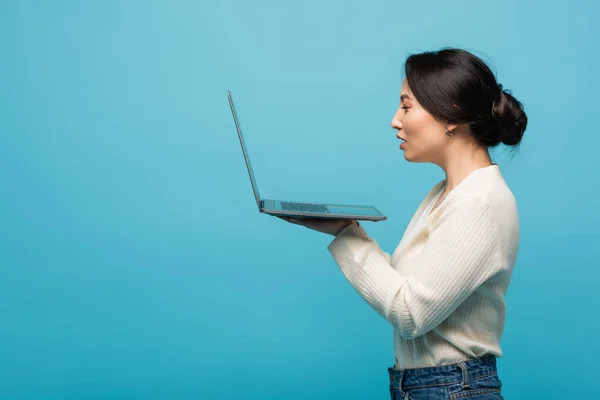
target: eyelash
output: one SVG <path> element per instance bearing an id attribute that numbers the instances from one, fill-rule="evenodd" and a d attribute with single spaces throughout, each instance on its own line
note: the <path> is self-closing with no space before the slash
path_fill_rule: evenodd
<path id="1" fill-rule="evenodd" d="M 407 110 L 409 108 L 406 106 L 404 106 L 400 108 Z M 405 110 L 405 112 L 406 112 L 406 111 Z"/>

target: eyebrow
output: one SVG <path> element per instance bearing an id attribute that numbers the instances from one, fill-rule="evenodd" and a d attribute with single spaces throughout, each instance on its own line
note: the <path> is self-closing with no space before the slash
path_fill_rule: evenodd
<path id="1" fill-rule="evenodd" d="M 400 96 L 400 100 L 403 101 L 404 99 L 408 99 L 411 100 L 411 98 L 406 94 L 404 94 Z"/>

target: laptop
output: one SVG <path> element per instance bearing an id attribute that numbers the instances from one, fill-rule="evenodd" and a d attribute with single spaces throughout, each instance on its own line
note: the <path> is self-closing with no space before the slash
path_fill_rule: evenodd
<path id="1" fill-rule="evenodd" d="M 227 91 L 230 106 L 245 160 L 256 202 L 260 212 L 275 216 L 283 216 L 306 217 L 324 219 L 345 219 L 360 220 L 379 221 L 388 219 L 378 209 L 372 206 L 316 203 L 265 199 L 260 198 L 258 187 L 251 165 L 250 160 L 241 129 L 233 101 L 231 92 Z"/>

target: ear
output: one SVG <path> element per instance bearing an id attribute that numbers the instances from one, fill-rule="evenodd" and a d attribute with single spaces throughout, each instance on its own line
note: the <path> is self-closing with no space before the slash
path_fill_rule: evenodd
<path id="1" fill-rule="evenodd" d="M 453 123 L 449 123 L 449 121 L 446 125 L 446 129 L 450 130 L 448 131 L 453 131 L 457 128 L 459 124 Z"/>

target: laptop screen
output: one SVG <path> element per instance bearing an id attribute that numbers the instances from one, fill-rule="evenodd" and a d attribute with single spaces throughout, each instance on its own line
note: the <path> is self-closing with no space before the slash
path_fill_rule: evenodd
<path id="1" fill-rule="evenodd" d="M 227 93 L 233 117 L 242 149 L 248 171 L 250 178 L 256 201 L 257 205 L 260 211 L 260 196 L 257 185 L 252 168 L 246 148 L 241 129 L 235 109 L 230 90 Z"/>

